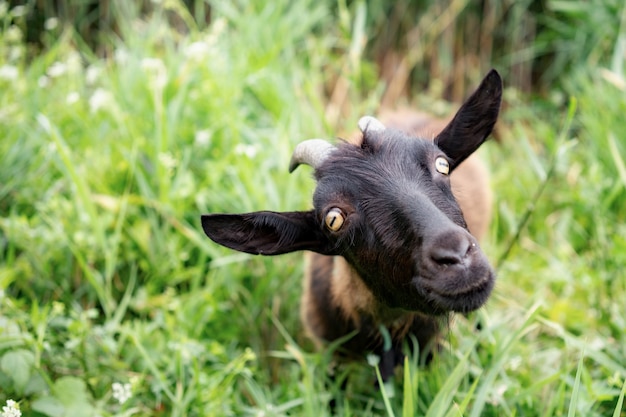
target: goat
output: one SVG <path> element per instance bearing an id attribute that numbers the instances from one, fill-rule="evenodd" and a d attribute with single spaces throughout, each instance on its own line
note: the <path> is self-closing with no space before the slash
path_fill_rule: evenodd
<path id="1" fill-rule="evenodd" d="M 300 143 L 294 151 L 288 170 L 292 173 L 301 163 L 314 167 L 317 185 L 313 197 L 313 209 L 309 211 L 283 212 L 262 211 L 243 214 L 217 214 L 201 215 L 202 227 L 207 236 L 217 243 L 235 250 L 253 254 L 274 255 L 303 250 L 310 251 L 301 306 L 302 319 L 307 332 L 318 345 L 344 338 L 340 349 L 346 356 L 357 357 L 371 351 L 381 356 L 381 373 L 386 381 L 400 360 L 402 344 L 408 335 L 414 335 L 422 349 L 435 341 L 441 317 L 453 312 L 466 313 L 478 309 L 486 302 L 494 286 L 495 274 L 473 235 L 482 236 L 488 226 L 490 197 L 485 170 L 477 160 L 468 157 L 488 138 L 498 117 L 502 91 L 502 79 L 493 69 L 460 108 L 454 117 L 433 140 L 421 140 L 408 133 L 428 121 L 423 117 L 399 118 L 397 114 L 385 118 L 390 125 L 400 129 L 388 128 L 379 120 L 369 116 L 362 117 L 358 123 L 362 136 L 360 143 L 342 142 L 335 146 L 321 139 L 312 139 Z M 391 337 L 392 349 L 383 350 L 382 325 Z"/>

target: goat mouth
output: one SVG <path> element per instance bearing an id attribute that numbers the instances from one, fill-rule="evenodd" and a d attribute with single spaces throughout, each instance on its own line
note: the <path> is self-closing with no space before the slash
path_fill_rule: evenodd
<path id="1" fill-rule="evenodd" d="M 436 310 L 451 311 L 462 313 L 467 313 L 479 309 L 487 300 L 494 286 L 494 279 L 493 274 L 490 270 L 487 274 L 460 288 L 455 288 L 451 286 L 441 285 L 424 285 L 420 285 L 420 290 L 428 301 Z"/>

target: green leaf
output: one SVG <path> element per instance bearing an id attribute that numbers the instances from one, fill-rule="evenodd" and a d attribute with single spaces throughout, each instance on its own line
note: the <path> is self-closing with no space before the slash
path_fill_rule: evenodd
<path id="1" fill-rule="evenodd" d="M 82 380 L 75 377 L 67 376 L 59 379 L 55 382 L 52 391 L 56 399 L 58 399 L 65 409 L 64 416 L 84 416 L 86 417 L 94 414 L 94 410 L 91 404 L 91 397 L 87 390 L 86 383 Z"/>
<path id="2" fill-rule="evenodd" d="M 61 417 L 64 415 L 65 409 L 59 400 L 55 398 L 50 396 L 48 396 L 39 398 L 32 402 L 31 407 L 33 411 L 36 411 L 50 417 Z"/>
<path id="3" fill-rule="evenodd" d="M 4 373 L 6 373 L 13 381 L 15 385 L 15 389 L 20 392 L 22 391 L 30 379 L 31 371 L 35 361 L 34 356 L 31 352 L 23 349 L 18 349 L 18 350 L 7 352 L 0 361 L 0 367 Z"/>

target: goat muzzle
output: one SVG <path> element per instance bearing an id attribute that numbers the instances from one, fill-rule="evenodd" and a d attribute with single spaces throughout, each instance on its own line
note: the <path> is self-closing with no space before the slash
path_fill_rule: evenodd
<path id="1" fill-rule="evenodd" d="M 464 231 L 457 231 L 440 235 L 426 247 L 423 261 L 424 273 L 419 281 L 419 285 L 430 293 L 430 297 L 442 309 L 464 313 L 477 309 L 486 301 L 493 288 L 495 275 L 488 262 L 487 258 L 480 249 L 475 239 L 468 233 Z"/>

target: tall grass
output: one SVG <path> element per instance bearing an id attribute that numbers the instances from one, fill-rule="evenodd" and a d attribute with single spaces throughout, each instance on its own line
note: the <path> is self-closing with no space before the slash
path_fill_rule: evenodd
<path id="1" fill-rule="evenodd" d="M 491 169 L 497 199 L 494 222 L 485 249 L 494 261 L 502 257 L 495 296 L 482 311 L 457 319 L 444 336 L 445 348 L 428 367 L 409 354 L 403 373 L 382 391 L 375 388 L 375 366 L 354 363 L 335 369 L 334 379 L 327 378 L 333 351 L 316 352 L 303 335 L 297 314 L 302 271 L 300 254 L 269 259 L 237 254 L 211 244 L 201 235 L 200 212 L 306 209 L 314 183 L 306 171 L 285 175 L 290 152 L 298 141 L 311 137 L 331 137 L 351 131 L 359 115 L 375 110 L 386 89 L 376 79 L 373 63 L 364 60 L 365 17 L 373 15 L 375 5 L 283 0 L 274 2 L 213 2 L 211 26 L 198 28 L 179 2 L 164 2 L 144 17 L 131 2 L 119 2 L 119 34 L 109 36 L 115 53 L 107 59 L 97 57 L 69 27 L 44 52 L 31 60 L 10 10 L 0 15 L 4 29 L 0 34 L 0 296 L 0 403 L 14 398 L 25 415 L 137 415 L 210 416 L 247 415 L 333 415 L 328 403 L 336 402 L 336 416 L 621 415 L 626 384 L 626 315 L 621 301 L 626 297 L 626 208 L 625 128 L 621 120 L 626 107 L 623 50 L 615 44 L 611 66 L 576 68 L 552 97 L 575 96 L 576 113 L 562 110 L 562 100 L 532 101 L 509 88 L 499 132 L 503 144 L 487 144 L 482 152 Z M 131 397 L 123 403 L 113 383 L 129 384 Z M 174 13 L 185 23 L 185 31 L 168 24 Z M 422 97 L 419 102 L 442 106 L 435 98 Z"/>

